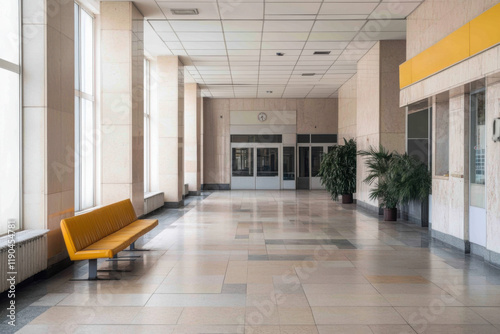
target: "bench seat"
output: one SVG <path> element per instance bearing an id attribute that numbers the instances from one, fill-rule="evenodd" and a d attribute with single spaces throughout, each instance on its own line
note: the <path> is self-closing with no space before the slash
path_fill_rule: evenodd
<path id="1" fill-rule="evenodd" d="M 125 249 L 129 246 L 133 245 L 135 241 L 158 225 L 158 220 L 154 219 L 137 219 L 132 204 L 129 200 L 125 200 L 95 210 L 84 214 L 61 220 L 61 228 L 67 249 L 71 260 L 88 260 L 91 265 L 96 268 L 96 259 L 101 258 L 112 258 L 117 254 Z M 89 279 L 96 279 L 98 276 L 89 273 Z"/>

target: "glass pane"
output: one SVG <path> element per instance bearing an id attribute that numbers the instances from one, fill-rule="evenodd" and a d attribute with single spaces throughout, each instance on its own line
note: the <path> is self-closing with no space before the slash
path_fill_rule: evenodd
<path id="1" fill-rule="evenodd" d="M 481 208 L 485 208 L 485 181 L 486 139 L 485 112 L 485 92 L 483 91 L 471 95 L 471 131 L 470 182 L 470 205 Z"/>
<path id="2" fill-rule="evenodd" d="M 436 99 L 435 118 L 436 122 L 435 129 L 435 175 L 442 176 L 449 176 L 449 126 L 450 122 L 449 111 L 449 92 L 438 95 Z"/>
<path id="3" fill-rule="evenodd" d="M 312 177 L 316 177 L 319 173 L 321 161 L 324 154 L 323 149 L 323 147 L 312 147 L 311 165 L 312 173 Z"/>
<path id="4" fill-rule="evenodd" d="M 295 167 L 294 154 L 295 148 L 293 147 L 283 147 L 283 180 L 291 180 L 291 181 L 295 180 Z"/>
<path id="5" fill-rule="evenodd" d="M 82 10 L 81 11 L 81 28 L 80 26 L 81 32 L 81 52 L 80 56 L 81 64 L 81 91 L 88 94 L 93 95 L 93 72 L 94 68 L 93 63 L 94 62 L 93 55 L 93 18 L 89 14 Z"/>
<path id="6" fill-rule="evenodd" d="M 253 148 L 232 148 L 232 176 L 241 177 L 254 176 L 253 169 Z"/>
<path id="7" fill-rule="evenodd" d="M 253 135 L 231 135 L 231 142 L 236 143 L 245 143 L 254 142 L 255 140 Z"/>
<path id="8" fill-rule="evenodd" d="M 335 134 L 316 134 L 311 135 L 311 143 L 337 143 L 337 135 Z"/>
<path id="9" fill-rule="evenodd" d="M 428 108 L 420 111 L 412 113 L 413 114 L 408 114 L 408 139 L 428 139 L 429 131 L 429 126 Z"/>
<path id="10" fill-rule="evenodd" d="M 81 114 L 81 135 L 80 150 L 81 172 L 81 210 L 95 206 L 94 205 L 94 182 L 95 178 L 94 173 L 95 158 L 94 143 L 94 127 L 93 104 L 92 102 L 84 99 L 82 99 Z"/>
<path id="11" fill-rule="evenodd" d="M 255 142 L 260 143 L 281 143 L 282 141 L 282 135 L 264 134 L 258 134 L 260 135 L 255 135 Z"/>
<path id="12" fill-rule="evenodd" d="M 16 223 L 15 229 L 19 229 L 20 197 L 20 106 L 19 83 L 19 75 L 14 73 L 0 68 L 0 101 L 2 101 L 2 108 L 0 114 L 0 155 L 2 158 L 2 163 L 0 163 L 0 235 L 7 233 L 8 229 L 7 223 L 9 219 L 14 219 Z"/>
<path id="13" fill-rule="evenodd" d="M 297 143 L 310 143 L 310 135 L 308 134 L 298 134 L 297 137 Z"/>
<path id="14" fill-rule="evenodd" d="M 149 138 L 150 134 L 149 135 L 150 129 L 149 116 L 145 115 L 144 120 L 144 192 L 148 192 L 149 190 L 149 174 L 150 168 L 149 164 L 150 158 L 150 142 Z"/>
<path id="15" fill-rule="evenodd" d="M 408 149 L 407 153 L 427 165 L 428 165 L 429 161 L 429 140 L 427 139 L 409 139 L 408 142 Z"/>
<path id="16" fill-rule="evenodd" d="M 309 177 L 309 147 L 299 147 L 299 177 Z"/>
<path id="17" fill-rule="evenodd" d="M 278 148 L 257 148 L 257 177 L 275 177 L 279 175 L 278 167 Z"/>
<path id="18" fill-rule="evenodd" d="M 0 59 L 19 65 L 19 53 L 20 49 L 19 36 L 20 38 L 19 29 L 19 0 L 2 0 L 0 15 Z"/>

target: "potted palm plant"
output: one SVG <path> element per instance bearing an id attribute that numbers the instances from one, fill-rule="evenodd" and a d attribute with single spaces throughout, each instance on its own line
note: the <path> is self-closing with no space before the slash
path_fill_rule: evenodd
<path id="1" fill-rule="evenodd" d="M 380 205 L 384 210 L 384 221 L 397 221 L 397 206 L 402 203 L 407 203 L 412 200 L 422 200 L 428 197 L 431 187 L 431 176 L 426 165 L 407 154 L 400 154 L 396 152 L 389 152 L 381 145 L 378 150 L 372 147 L 367 151 L 361 151 L 359 154 L 368 158 L 365 162 L 368 170 L 368 174 L 364 181 L 369 184 L 374 185 L 370 192 L 370 199 L 375 200 L 379 200 Z"/>
<path id="2" fill-rule="evenodd" d="M 327 154 L 323 157 L 318 176 L 320 177 L 321 183 L 331 195 L 332 199 L 337 201 L 339 196 L 342 195 L 342 204 L 348 204 L 353 203 L 353 195 L 356 191 L 356 161 L 357 151 L 355 139 L 346 140 L 344 137 L 344 146 L 336 146 Z"/>

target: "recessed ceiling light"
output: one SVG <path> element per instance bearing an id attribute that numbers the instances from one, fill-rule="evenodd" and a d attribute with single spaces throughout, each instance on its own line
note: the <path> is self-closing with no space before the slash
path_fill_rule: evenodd
<path id="1" fill-rule="evenodd" d="M 286 54 L 282 52 L 277 52 L 276 55 L 279 56 L 283 56 Z"/>
<path id="2" fill-rule="evenodd" d="M 313 76 L 317 73 L 302 73 L 302 76 Z"/>
<path id="3" fill-rule="evenodd" d="M 274 92 L 270 90 L 268 91 L 266 91 L 266 93 L 271 94 Z"/>
<path id="4" fill-rule="evenodd" d="M 198 9 L 194 8 L 190 9 L 171 9 L 171 13 L 174 15 L 198 15 L 199 13 Z"/>
<path id="5" fill-rule="evenodd" d="M 330 51 L 316 51 L 312 54 L 317 55 L 328 55 L 332 52 Z"/>

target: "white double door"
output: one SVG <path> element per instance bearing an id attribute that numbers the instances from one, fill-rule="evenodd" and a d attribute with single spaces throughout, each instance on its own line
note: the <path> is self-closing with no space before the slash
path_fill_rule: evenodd
<path id="1" fill-rule="evenodd" d="M 231 189 L 251 189 L 266 190 L 281 189 L 281 184 L 282 166 L 280 157 L 282 157 L 282 143 L 231 143 Z"/>

